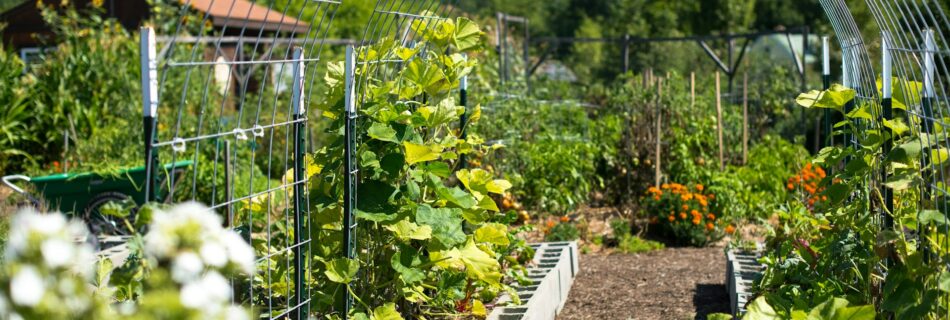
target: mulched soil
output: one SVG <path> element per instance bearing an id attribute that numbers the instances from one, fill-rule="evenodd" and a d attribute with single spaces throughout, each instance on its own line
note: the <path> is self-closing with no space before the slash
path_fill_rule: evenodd
<path id="1" fill-rule="evenodd" d="M 672 248 L 641 254 L 588 254 L 580 257 L 581 272 L 577 276 L 564 309 L 558 316 L 558 320 L 579 319 L 705 319 L 706 314 L 719 312 L 729 313 L 729 298 L 724 284 L 725 270 L 725 259 L 722 246 L 705 248 Z"/>

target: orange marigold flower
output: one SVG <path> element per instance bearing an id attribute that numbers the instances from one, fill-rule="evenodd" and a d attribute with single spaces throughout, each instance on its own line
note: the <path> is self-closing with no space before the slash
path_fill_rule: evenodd
<path id="1" fill-rule="evenodd" d="M 701 223 L 701 219 L 693 219 L 692 222 L 695 225 L 699 225 Z"/>
<path id="2" fill-rule="evenodd" d="M 680 218 L 685 220 L 687 218 L 687 214 L 684 212 L 680 212 L 679 214 Z"/>
<path id="3" fill-rule="evenodd" d="M 700 212 L 694 209 L 694 210 L 691 211 L 691 215 L 696 216 L 701 216 Z"/>
<path id="4" fill-rule="evenodd" d="M 659 201 L 660 200 L 660 196 L 658 195 L 656 195 L 652 198 L 656 201 Z"/>
<path id="5" fill-rule="evenodd" d="M 698 184 L 695 186 L 696 190 L 700 191 L 700 192 L 704 190 L 704 186 L 702 184 Z"/>
<path id="6" fill-rule="evenodd" d="M 733 225 L 729 224 L 725 229 L 725 232 L 728 234 L 733 234 L 736 230 L 736 229 Z"/>
<path id="7" fill-rule="evenodd" d="M 788 190 L 794 190 L 795 187 L 794 186 L 792 183 L 788 183 L 787 186 Z"/>
<path id="8" fill-rule="evenodd" d="M 711 222 L 706 224 L 706 228 L 708 231 L 712 231 L 715 227 L 713 223 L 712 224 Z"/>
<path id="9" fill-rule="evenodd" d="M 548 228 L 552 228 L 556 226 L 557 223 L 556 222 L 552 220 L 548 220 L 546 223 L 546 227 Z"/>
<path id="10" fill-rule="evenodd" d="M 689 206 L 687 204 L 683 204 L 682 207 L 683 210 L 689 210 Z"/>
<path id="11" fill-rule="evenodd" d="M 670 188 L 669 184 L 664 183 L 664 184 L 661 185 L 661 188 L 664 189 L 668 189 Z"/>
<path id="12" fill-rule="evenodd" d="M 827 196 L 822 196 L 821 199 L 822 201 L 826 201 L 828 200 Z"/>
<path id="13" fill-rule="evenodd" d="M 711 214 L 707 214 L 707 216 L 706 216 L 708 220 L 715 220 L 715 218 L 716 218 L 714 214 L 710 213 Z"/>
<path id="14" fill-rule="evenodd" d="M 669 217 L 668 215 L 668 220 L 671 222 L 675 221 L 675 219 L 674 215 L 670 215 Z"/>
<path id="15" fill-rule="evenodd" d="M 562 216 L 561 218 L 560 216 L 560 221 L 563 222 L 569 222 L 570 220 L 571 219 L 567 216 Z"/>

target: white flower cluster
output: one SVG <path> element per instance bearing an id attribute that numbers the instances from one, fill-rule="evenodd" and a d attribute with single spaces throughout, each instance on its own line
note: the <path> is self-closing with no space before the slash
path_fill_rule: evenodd
<path id="1" fill-rule="evenodd" d="M 222 274 L 232 271 L 254 274 L 254 251 L 241 237 L 238 233 L 223 228 L 221 218 L 210 209 L 198 203 L 185 203 L 166 211 L 155 211 L 148 235 L 145 236 L 145 251 L 148 256 L 159 261 L 170 262 L 172 279 L 181 285 L 180 302 L 186 307 L 201 311 L 206 318 L 245 319 L 249 315 L 241 308 L 230 304 L 232 297 L 232 289 L 228 281 Z"/>
<path id="2" fill-rule="evenodd" d="M 23 318 L 22 312 L 27 311 L 27 317 L 65 315 L 89 315 L 96 310 L 94 294 L 85 284 L 92 274 L 92 266 L 95 260 L 92 247 L 82 241 L 89 235 L 85 225 L 77 221 L 69 221 L 60 213 L 41 214 L 31 209 L 19 211 L 12 219 L 4 254 L 3 276 L 10 278 L 5 287 L 0 287 L 0 318 L 7 319 Z"/>

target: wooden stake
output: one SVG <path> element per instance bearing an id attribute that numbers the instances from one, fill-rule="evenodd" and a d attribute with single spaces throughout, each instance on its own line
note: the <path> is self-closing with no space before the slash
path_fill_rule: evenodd
<path id="1" fill-rule="evenodd" d="M 748 143 L 749 137 L 748 114 L 748 74 L 744 72 L 743 85 L 743 157 L 742 163 L 746 164 L 748 160 Z"/>
<path id="2" fill-rule="evenodd" d="M 719 148 L 719 155 L 720 169 L 724 171 L 725 170 L 724 153 L 724 149 L 722 127 L 723 126 L 722 121 L 721 92 L 720 78 L 720 74 L 717 70 L 715 80 L 716 103 L 717 115 L 717 128 Z"/>
<path id="3" fill-rule="evenodd" d="M 691 102 L 691 108 L 696 106 L 695 105 L 695 72 L 691 72 L 690 77 L 690 82 Z"/>
<path id="4" fill-rule="evenodd" d="M 656 121 L 656 128 L 655 137 L 656 141 L 655 164 L 655 186 L 660 186 L 661 180 L 661 163 L 662 141 L 661 137 L 662 131 L 662 103 L 661 99 L 662 95 L 662 78 L 657 80 L 657 98 L 655 103 Z"/>

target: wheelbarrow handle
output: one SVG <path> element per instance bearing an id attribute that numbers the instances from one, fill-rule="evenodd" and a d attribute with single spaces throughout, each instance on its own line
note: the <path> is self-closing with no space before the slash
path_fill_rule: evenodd
<path id="1" fill-rule="evenodd" d="M 22 180 L 28 182 L 32 179 L 28 176 L 22 175 L 10 175 L 0 178 L 2 180 L 3 184 L 12 189 L 18 193 L 28 195 L 24 190 L 13 183 L 12 181 L 17 180 Z"/>

